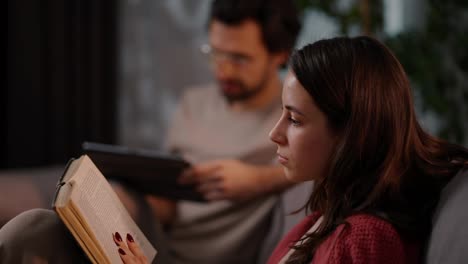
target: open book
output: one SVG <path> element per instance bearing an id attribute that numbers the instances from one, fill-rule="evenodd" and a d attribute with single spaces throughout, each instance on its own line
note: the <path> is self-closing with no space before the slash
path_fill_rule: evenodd
<path id="1" fill-rule="evenodd" d="M 70 161 L 63 175 L 58 183 L 56 195 L 53 204 L 54 209 L 78 242 L 89 258 L 94 263 L 120 263 L 122 262 L 118 253 L 118 249 L 113 240 L 113 233 L 118 232 L 124 235 L 130 233 L 141 248 L 151 264 L 157 252 L 156 251 L 138 227 L 129 214 L 110 185 L 88 156 L 84 155 L 78 159 Z"/>

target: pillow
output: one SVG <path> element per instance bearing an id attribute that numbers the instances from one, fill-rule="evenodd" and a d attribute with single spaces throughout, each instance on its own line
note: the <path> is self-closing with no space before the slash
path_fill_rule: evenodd
<path id="1" fill-rule="evenodd" d="M 447 185 L 442 191 L 440 199 L 433 216 L 433 225 L 431 234 L 429 239 L 425 259 L 428 264 L 442 263 L 446 264 L 457 263 L 468 263 L 468 174 L 468 170 L 463 170 L 456 175 Z"/>

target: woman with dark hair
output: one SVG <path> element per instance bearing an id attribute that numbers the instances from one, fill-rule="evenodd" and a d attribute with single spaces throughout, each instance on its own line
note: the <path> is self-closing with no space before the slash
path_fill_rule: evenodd
<path id="1" fill-rule="evenodd" d="M 317 41 L 293 53 L 290 62 L 290 71 L 285 79 L 282 95 L 283 113 L 269 137 L 278 145 L 278 160 L 283 166 L 286 177 L 293 182 L 314 181 L 314 191 L 305 207 L 312 213 L 294 228 L 280 243 L 270 258 L 269 263 L 421 263 L 424 243 L 430 232 L 432 214 L 442 188 L 457 174 L 467 170 L 468 164 L 468 149 L 449 143 L 431 136 L 422 130 L 416 119 L 409 83 L 403 68 L 389 49 L 379 42 L 369 37 L 340 38 Z M 140 255 L 134 242 L 125 243 L 115 239 L 124 262 L 129 264 Z"/>
<path id="2" fill-rule="evenodd" d="M 284 165 L 285 175 L 292 181 L 315 180 L 314 190 L 306 206 L 313 213 L 293 230 L 280 244 L 270 259 L 270 263 L 284 262 L 291 263 L 416 263 L 420 260 L 423 244 L 430 232 L 432 212 L 438 200 L 440 191 L 453 176 L 468 167 L 468 150 L 433 137 L 423 131 L 416 119 L 409 83 L 403 68 L 389 49 L 374 39 L 368 37 L 338 38 L 319 41 L 295 52 L 290 59 L 290 72 L 286 79 L 283 90 L 283 115 L 269 136 L 278 146 L 279 161 Z"/>

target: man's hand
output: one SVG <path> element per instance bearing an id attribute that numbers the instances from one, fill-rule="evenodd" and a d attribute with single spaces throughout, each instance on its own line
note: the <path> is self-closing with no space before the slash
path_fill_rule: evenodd
<path id="1" fill-rule="evenodd" d="M 208 200 L 221 200 L 225 199 L 239 201 L 247 200 L 261 195 L 267 192 L 268 188 L 264 185 L 265 179 L 266 173 L 281 171 L 278 167 L 273 171 L 268 166 L 269 171 L 267 172 L 265 167 L 258 166 L 247 164 L 238 160 L 230 159 L 228 160 L 216 160 L 198 164 L 183 173 L 178 182 L 184 184 L 197 184 L 197 188 L 204 196 Z M 270 179 L 273 180 L 275 175 L 271 175 Z"/>

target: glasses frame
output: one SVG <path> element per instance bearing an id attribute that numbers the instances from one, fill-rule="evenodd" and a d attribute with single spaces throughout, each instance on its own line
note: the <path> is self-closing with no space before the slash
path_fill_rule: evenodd
<path id="1" fill-rule="evenodd" d="M 236 53 L 225 52 L 212 48 L 212 46 L 208 44 L 202 44 L 200 48 L 201 53 L 205 55 L 209 60 L 212 64 L 217 65 L 228 62 L 228 63 L 237 68 L 244 68 L 248 66 L 251 62 L 252 58 L 247 55 L 240 54 Z"/>

